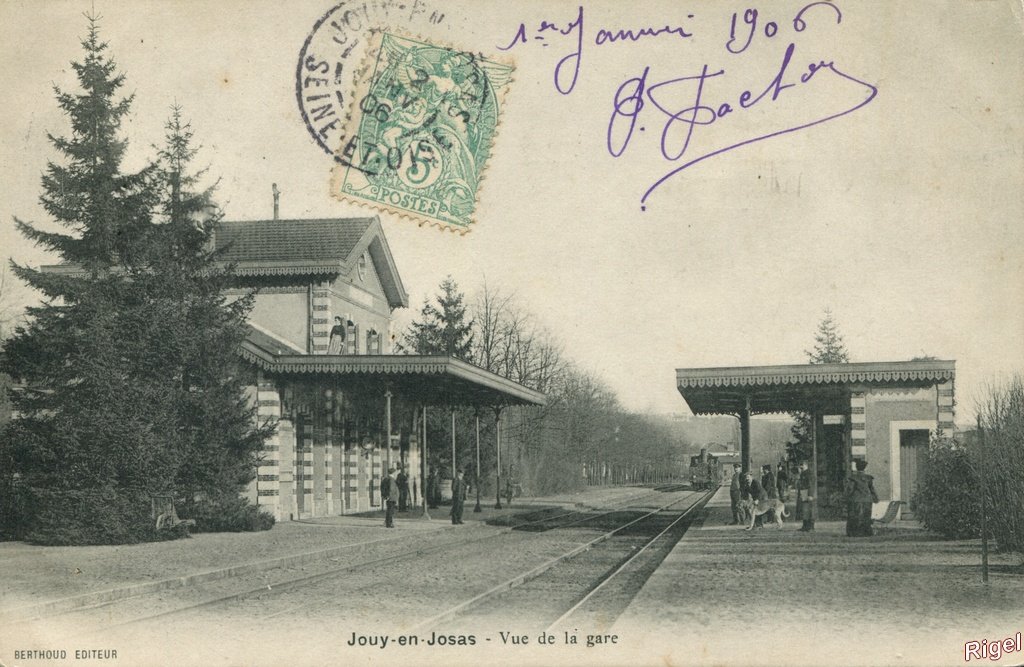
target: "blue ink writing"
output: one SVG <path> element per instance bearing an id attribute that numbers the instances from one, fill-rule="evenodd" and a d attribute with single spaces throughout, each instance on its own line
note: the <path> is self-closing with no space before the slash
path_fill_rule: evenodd
<path id="1" fill-rule="evenodd" d="M 842 79 L 860 86 L 868 93 L 866 98 L 851 107 L 811 121 L 739 141 L 694 157 L 688 155 L 697 126 L 709 126 L 735 112 L 748 109 L 764 101 L 776 102 L 784 90 L 795 87 L 797 83 L 784 83 L 795 49 L 795 44 L 789 43 L 777 74 L 755 98 L 751 90 L 744 90 L 737 98 L 738 109 L 728 102 L 721 102 L 716 107 L 705 102 L 705 84 L 711 80 L 724 75 L 726 70 L 711 72 L 705 63 L 698 75 L 677 77 L 649 84 L 650 66 L 645 67 L 641 75 L 624 81 L 616 92 L 607 135 L 607 148 L 613 157 L 621 156 L 630 142 L 637 119 L 648 102 L 667 118 L 661 132 L 660 151 L 664 159 L 675 162 L 688 157 L 685 162 L 664 175 L 648 188 L 641 199 L 642 205 L 660 185 L 684 170 L 704 160 L 752 143 L 816 126 L 852 113 L 870 103 L 878 93 L 877 87 L 846 74 L 839 70 L 832 61 L 821 60 L 810 64 L 798 79 L 805 85 L 820 71 L 828 70 Z M 674 92 L 686 82 L 697 82 L 692 105 L 678 110 L 671 109 L 663 101 L 669 91 Z M 624 122 L 625 131 L 619 129 Z"/>
<path id="2" fill-rule="evenodd" d="M 645 37 L 657 37 L 664 34 L 674 34 L 682 38 L 693 37 L 692 33 L 688 33 L 682 26 L 671 27 L 667 25 L 665 27 L 657 29 L 648 27 L 642 28 L 636 31 L 621 29 L 613 32 L 605 29 L 599 29 L 595 38 L 595 44 L 600 45 L 607 43 L 613 43 L 617 41 L 627 41 L 635 42 Z M 692 14 L 687 17 L 693 18 Z"/>
<path id="3" fill-rule="evenodd" d="M 575 38 L 574 50 L 565 55 L 557 62 L 554 73 L 554 84 L 557 91 L 563 95 L 568 95 L 575 87 L 579 77 L 583 56 L 584 34 L 584 8 L 579 5 L 576 17 L 563 26 L 543 20 L 531 34 L 525 22 L 520 23 L 508 44 L 496 46 L 499 50 L 508 51 L 517 46 L 528 44 L 532 40 L 548 47 L 548 33 L 554 33 L 553 37 L 561 36 Z M 598 46 L 620 43 L 634 43 L 642 39 L 674 36 L 680 39 L 690 38 L 694 35 L 681 25 L 666 25 L 662 27 L 618 28 L 600 28 L 595 35 L 594 42 Z M 686 18 L 693 19 L 694 14 L 688 14 Z"/>
<path id="4" fill-rule="evenodd" d="M 575 34 L 576 38 L 576 49 L 565 56 L 557 63 L 554 74 L 554 84 L 559 93 L 567 95 L 574 89 L 579 75 L 583 43 L 583 22 L 584 12 L 583 7 L 579 5 L 577 17 L 562 28 L 545 20 L 540 23 L 533 38 L 547 45 L 545 33 L 552 31 L 564 36 Z M 498 46 L 498 50 L 507 51 L 519 44 L 528 44 L 526 23 L 520 23 L 511 41 L 505 46 Z"/>
<path id="5" fill-rule="evenodd" d="M 729 39 L 726 43 L 726 48 L 729 53 L 736 54 L 742 53 L 749 47 L 758 31 L 758 18 L 759 14 L 757 8 L 748 8 L 743 13 L 743 23 L 747 26 L 746 30 L 745 39 L 742 44 L 737 44 L 737 22 L 739 17 L 738 13 L 733 12 L 730 26 Z M 808 25 L 803 18 L 804 13 L 817 6 L 825 6 L 834 10 L 837 18 L 836 22 L 841 24 L 842 14 L 836 5 L 830 2 L 822 1 L 811 3 L 802 8 L 793 19 L 793 29 L 797 32 L 803 32 Z M 775 21 L 768 21 L 761 29 L 765 37 L 771 39 L 778 33 L 779 27 Z"/>

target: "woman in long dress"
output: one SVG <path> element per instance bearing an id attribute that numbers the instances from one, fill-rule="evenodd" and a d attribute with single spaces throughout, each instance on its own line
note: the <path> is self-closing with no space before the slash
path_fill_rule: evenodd
<path id="1" fill-rule="evenodd" d="M 334 355 L 343 354 L 344 344 L 346 335 L 345 328 L 342 323 L 342 318 L 337 316 L 334 319 L 335 323 L 331 330 L 329 339 L 328 354 Z"/>

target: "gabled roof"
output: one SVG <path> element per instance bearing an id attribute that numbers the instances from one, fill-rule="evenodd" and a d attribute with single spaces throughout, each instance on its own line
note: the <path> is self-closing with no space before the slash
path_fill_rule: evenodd
<path id="1" fill-rule="evenodd" d="M 364 251 L 369 252 L 378 271 L 380 281 L 391 308 L 408 307 L 408 298 L 377 217 L 356 218 L 238 221 L 221 221 L 217 227 L 214 238 L 215 247 L 223 252 L 222 261 L 226 264 L 234 264 L 238 277 L 287 275 L 304 276 L 320 275 L 329 276 L 349 273 Z M 41 266 L 42 271 L 73 276 L 82 276 L 86 273 L 76 263 Z"/>
<path id="2" fill-rule="evenodd" d="M 249 265 L 287 263 L 333 264 L 335 268 L 347 259 L 367 229 L 374 222 L 375 218 L 343 218 L 339 219 L 313 219 L 234 221 L 223 221 L 218 226 L 215 237 L 216 248 L 224 250 L 224 260 Z"/>
<path id="3" fill-rule="evenodd" d="M 356 218 L 230 221 L 221 222 L 216 230 L 215 245 L 222 253 L 223 262 L 235 264 L 237 276 L 312 275 L 336 275 L 350 271 L 364 251 L 369 251 L 380 275 L 380 280 L 390 306 L 394 308 L 408 306 L 408 297 L 397 271 L 378 218 Z"/>
<path id="4" fill-rule="evenodd" d="M 677 388 L 695 414 L 736 414 L 748 404 L 754 413 L 838 410 L 841 414 L 844 405 L 848 405 L 848 392 L 857 387 L 880 386 L 899 388 L 922 387 L 955 380 L 955 361 L 947 360 L 913 361 L 700 368 L 677 369 Z"/>

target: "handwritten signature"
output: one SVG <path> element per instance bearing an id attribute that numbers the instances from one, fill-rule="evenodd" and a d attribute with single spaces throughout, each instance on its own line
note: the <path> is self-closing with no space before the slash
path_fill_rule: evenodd
<path id="1" fill-rule="evenodd" d="M 605 146 L 613 158 L 619 157 L 627 150 L 644 110 L 652 106 L 665 122 L 661 127 L 660 152 L 663 159 L 679 164 L 653 183 L 641 197 L 641 210 L 646 210 L 646 202 L 658 187 L 683 171 L 709 158 L 758 142 L 824 124 L 850 114 L 869 104 L 878 94 L 878 87 L 842 71 L 833 60 L 818 59 L 809 63 L 799 75 L 789 73 L 797 43 L 791 41 L 786 48 L 776 75 L 759 94 L 745 89 L 736 100 L 709 104 L 705 90 L 710 82 L 725 79 L 725 68 L 713 70 L 705 63 L 697 74 L 654 81 L 651 65 L 644 66 L 641 73 L 622 82 L 614 93 Z M 861 89 L 865 96 L 854 104 L 797 124 L 768 131 L 695 156 L 691 149 L 697 126 L 710 126 L 732 114 L 776 102 L 785 90 L 809 83 L 823 71 Z M 574 19 L 560 26 L 543 20 L 531 37 L 546 46 L 548 37 L 573 37 L 575 42 L 570 52 L 559 60 L 554 71 L 554 86 L 561 95 L 568 95 L 575 87 L 580 73 L 584 42 L 584 11 L 581 5 Z M 732 57 L 744 53 L 755 39 L 773 40 L 781 31 L 779 24 L 761 16 L 755 7 L 733 13 L 724 50 Z M 596 33 L 594 41 L 597 45 L 659 37 L 688 38 L 694 36 L 681 25 L 613 31 L 602 29 Z M 842 13 L 834 2 L 816 1 L 804 6 L 792 18 L 792 32 L 801 33 L 809 27 L 805 14 L 814 9 L 834 15 L 836 25 L 842 23 Z M 529 43 L 526 25 L 521 22 L 513 38 L 502 50 Z M 687 106 L 678 110 L 667 103 L 667 98 L 677 99 L 687 85 L 693 93 Z"/>
<path id="2" fill-rule="evenodd" d="M 672 162 L 687 159 L 650 185 L 641 198 L 641 209 L 646 210 L 645 204 L 654 191 L 666 181 L 690 167 L 704 160 L 753 143 L 810 128 L 845 116 L 864 107 L 874 99 L 878 91 L 876 86 L 842 72 L 832 61 L 811 63 L 799 77 L 800 84 L 808 84 L 819 72 L 828 71 L 863 88 L 867 93 L 865 98 L 854 105 L 804 123 L 772 131 L 736 142 L 694 157 L 688 152 L 697 126 L 709 126 L 731 114 L 752 108 L 760 103 L 777 101 L 784 90 L 795 87 L 797 83 L 786 83 L 786 74 L 795 50 L 795 43 L 790 43 L 786 50 L 778 73 L 756 97 L 749 89 L 739 95 L 736 106 L 729 102 L 722 102 L 713 107 L 703 102 L 705 85 L 711 78 L 724 76 L 725 70 L 710 72 L 706 63 L 698 75 L 677 77 L 656 83 L 649 83 L 650 66 L 646 66 L 640 76 L 625 80 L 617 90 L 607 132 L 607 149 L 614 158 L 624 153 L 632 137 L 639 117 L 648 102 L 667 118 L 662 128 L 660 143 L 661 156 Z M 673 110 L 663 103 L 658 91 L 678 90 L 679 86 L 688 82 L 697 83 L 692 105 L 678 110 Z M 682 123 L 681 142 L 675 131 Z M 621 128 L 625 122 L 624 137 Z"/>

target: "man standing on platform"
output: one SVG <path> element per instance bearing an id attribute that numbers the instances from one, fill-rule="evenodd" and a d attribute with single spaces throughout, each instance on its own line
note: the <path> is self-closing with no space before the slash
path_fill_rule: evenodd
<path id="1" fill-rule="evenodd" d="M 779 497 L 776 480 L 771 464 L 765 464 L 762 469 L 761 485 L 765 496 L 768 500 Z"/>
<path id="2" fill-rule="evenodd" d="M 741 497 L 741 466 L 738 464 L 733 464 L 733 472 L 730 484 L 730 498 L 733 521 L 728 525 L 739 525 L 741 522 L 740 505 Z"/>
<path id="3" fill-rule="evenodd" d="M 426 481 L 425 498 L 430 509 L 436 509 L 438 505 L 438 499 L 440 495 L 440 480 L 436 469 L 432 466 Z"/>
<path id="4" fill-rule="evenodd" d="M 748 471 L 744 476 L 748 479 L 750 499 L 755 507 L 767 499 L 766 493 L 759 480 L 754 476 L 752 472 Z M 755 514 L 754 521 L 754 527 L 763 527 L 764 514 Z"/>
<path id="5" fill-rule="evenodd" d="M 404 468 L 405 467 L 401 467 L 396 478 L 398 490 L 398 511 L 407 511 L 409 508 L 409 477 Z"/>
<path id="6" fill-rule="evenodd" d="M 806 462 L 801 462 L 799 466 L 798 489 L 798 495 L 797 502 L 798 510 L 803 522 L 800 531 L 807 532 L 812 532 L 814 529 L 815 518 L 814 505 L 814 493 L 811 487 L 811 475 Z"/>
<path id="7" fill-rule="evenodd" d="M 784 461 L 780 461 L 778 465 L 778 471 L 776 475 L 776 480 L 778 493 L 778 497 L 784 501 L 788 500 L 789 475 Z"/>
<path id="8" fill-rule="evenodd" d="M 456 476 L 452 483 L 452 503 L 451 516 L 452 524 L 464 524 L 462 519 L 465 501 L 467 493 L 466 483 L 463 479 L 463 471 L 461 468 L 456 471 Z"/>
<path id="9" fill-rule="evenodd" d="M 395 468 L 389 468 L 388 472 L 388 476 L 383 479 L 381 486 L 381 497 L 385 504 L 386 511 L 385 518 L 385 527 L 390 528 L 394 528 L 394 515 L 399 493 L 397 483 L 395 479 Z"/>

